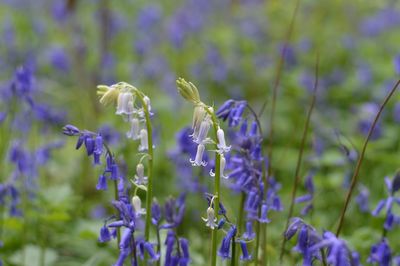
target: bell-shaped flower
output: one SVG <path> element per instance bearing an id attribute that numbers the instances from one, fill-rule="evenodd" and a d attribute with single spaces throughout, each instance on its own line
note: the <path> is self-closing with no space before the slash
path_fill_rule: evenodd
<path id="1" fill-rule="evenodd" d="M 202 121 L 203 121 L 206 115 L 206 111 L 204 110 L 204 106 L 200 105 L 194 107 L 193 119 L 192 126 L 193 132 L 191 136 L 193 139 L 197 139 Z"/>
<path id="2" fill-rule="evenodd" d="M 126 134 L 127 138 L 131 139 L 136 140 L 140 138 L 140 126 L 139 119 L 135 117 L 130 120 L 131 125 L 130 132 L 129 130 Z"/>
<path id="3" fill-rule="evenodd" d="M 384 238 L 378 243 L 372 246 L 370 254 L 367 261 L 369 263 L 377 263 L 382 266 L 387 266 L 391 265 L 391 261 L 392 253 L 390 247 L 386 238 Z"/>
<path id="4" fill-rule="evenodd" d="M 99 190 L 107 190 L 107 181 L 106 176 L 102 174 L 102 175 L 99 176 L 98 182 L 96 186 L 96 189 Z"/>
<path id="5" fill-rule="evenodd" d="M 255 233 L 253 229 L 252 222 L 253 221 L 247 221 L 245 226 L 246 230 L 243 234 L 242 237 L 247 240 L 251 240 L 254 239 L 256 234 Z"/>
<path id="6" fill-rule="evenodd" d="M 247 261 L 252 259 L 252 257 L 249 253 L 247 247 L 247 245 L 245 241 L 241 240 L 240 242 L 240 246 L 242 251 L 242 254 L 240 258 L 243 261 Z"/>
<path id="7" fill-rule="evenodd" d="M 138 149 L 140 150 L 138 151 L 143 151 L 148 150 L 148 133 L 146 129 L 141 129 L 140 132 L 140 144 Z"/>
<path id="8" fill-rule="evenodd" d="M 211 228 L 212 229 L 216 228 L 217 227 L 216 220 L 217 222 L 217 218 L 215 216 L 215 212 L 213 208 L 209 207 L 208 206 L 207 213 L 207 218 L 202 217 L 203 221 L 206 222 L 206 226 Z"/>
<path id="9" fill-rule="evenodd" d="M 209 131 L 211 126 L 211 122 L 209 118 L 207 117 L 201 122 L 200 127 L 198 134 L 196 138 L 194 138 L 194 142 L 198 144 L 201 144 L 209 142 L 209 140 L 207 137 Z"/>
<path id="10" fill-rule="evenodd" d="M 230 151 L 231 147 L 226 145 L 224 131 L 220 128 L 218 128 L 217 133 L 218 145 L 217 143 L 218 152 L 221 153 L 226 153 Z"/>
<path id="11" fill-rule="evenodd" d="M 135 184 L 139 185 L 143 185 L 147 184 L 148 179 L 147 176 L 144 176 L 144 167 L 142 163 L 140 163 L 136 166 L 136 170 L 135 181 L 134 179 Z"/>
<path id="12" fill-rule="evenodd" d="M 133 195 L 131 202 L 135 212 L 136 216 L 137 217 L 138 217 L 142 215 L 146 214 L 146 210 L 143 208 L 141 208 L 141 201 L 139 197 L 135 195 L 134 197 Z"/>
<path id="13" fill-rule="evenodd" d="M 190 159 L 192 166 L 206 166 L 207 164 L 207 162 L 203 161 L 203 156 L 205 149 L 205 148 L 204 144 L 199 144 L 197 148 L 197 150 L 196 155 L 194 160 Z"/>
<path id="14" fill-rule="evenodd" d="M 224 156 L 223 155 L 222 153 L 220 156 L 220 177 L 222 177 L 226 179 L 228 179 L 228 176 L 225 175 L 224 172 L 226 164 L 226 160 Z M 214 177 L 215 175 L 215 174 L 211 168 L 210 172 L 210 176 Z"/>
<path id="15" fill-rule="evenodd" d="M 133 94 L 130 92 L 121 92 L 118 97 L 116 114 L 119 115 L 129 115 L 135 112 L 134 106 L 134 102 L 135 100 Z"/>

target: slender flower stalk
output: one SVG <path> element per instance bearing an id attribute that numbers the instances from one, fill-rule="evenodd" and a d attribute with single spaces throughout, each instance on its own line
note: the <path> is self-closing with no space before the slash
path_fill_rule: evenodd
<path id="1" fill-rule="evenodd" d="M 199 93 L 195 85 L 181 78 L 177 80 L 177 87 L 179 92 L 183 98 L 195 105 L 193 120 L 193 132 L 192 136 L 194 140 L 198 145 L 198 153 L 196 156 L 196 160 L 190 160 L 194 166 L 206 165 L 202 160 L 202 154 L 204 148 L 199 149 L 203 145 L 210 142 L 207 136 L 209 125 L 209 118 L 211 121 L 215 137 L 214 147 L 215 145 L 215 171 L 211 174 L 214 178 L 214 190 L 213 201 L 210 205 L 214 212 L 218 221 L 219 210 L 221 199 L 220 189 L 221 169 L 221 163 L 225 163 L 223 153 L 229 151 L 230 147 L 226 146 L 224 142 L 224 136 L 223 132 L 220 128 L 216 115 L 213 108 L 204 104 L 200 99 Z M 217 262 L 217 247 L 218 233 L 217 228 L 212 228 L 211 247 L 211 258 L 210 265 L 215 266 Z M 199 150 L 201 151 L 199 156 Z"/>
<path id="2" fill-rule="evenodd" d="M 297 189 L 300 183 L 301 179 L 300 172 L 305 144 L 306 144 L 309 125 L 316 100 L 318 86 L 319 66 L 319 53 L 317 55 L 315 66 L 315 79 L 312 97 L 304 127 L 298 158 L 294 176 L 291 197 L 291 201 L 289 209 L 288 215 L 284 232 L 286 232 L 293 214 L 296 195 Z M 280 254 L 280 263 L 282 263 L 285 247 L 286 242 L 286 238 L 283 238 Z"/>
<path id="3" fill-rule="evenodd" d="M 147 151 L 147 179 L 146 208 L 145 231 L 144 237 L 146 242 L 149 242 L 151 221 L 151 208 L 153 189 L 153 143 L 152 138 L 151 111 L 150 100 L 148 97 L 135 87 L 125 82 L 121 82 L 111 86 L 99 85 L 98 88 L 98 93 L 101 97 L 99 102 L 105 104 L 117 102 L 117 110 L 115 114 L 122 115 L 125 120 L 131 122 L 131 130 L 127 134 L 128 138 L 136 139 L 140 139 L 139 152 Z M 139 131 L 137 127 L 137 117 L 144 119 L 145 123 L 145 127 Z M 141 109 L 136 109 L 134 103 L 136 98 L 141 102 Z M 137 132 L 140 132 L 140 137 L 136 136 Z"/>
<path id="4" fill-rule="evenodd" d="M 397 89 L 400 84 L 400 80 L 398 80 L 390 91 L 385 98 L 379 109 L 378 113 L 377 113 L 373 122 L 370 128 L 367 136 L 364 143 L 359 157 L 356 166 L 354 173 L 351 179 L 351 183 L 347 194 L 345 200 L 345 202 L 340 215 L 339 222 L 336 232 L 336 236 L 339 237 L 344 221 L 345 215 L 355 187 L 358 181 L 358 177 L 359 173 L 365 154 L 368 143 L 372 135 L 376 125 L 386 105 Z"/>

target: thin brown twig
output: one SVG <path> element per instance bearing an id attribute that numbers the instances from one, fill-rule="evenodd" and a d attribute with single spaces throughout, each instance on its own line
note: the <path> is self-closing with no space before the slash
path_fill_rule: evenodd
<path id="1" fill-rule="evenodd" d="M 307 115 L 305 123 L 302 137 L 299 152 L 298 158 L 297 162 L 293 181 L 294 181 L 292 189 L 291 202 L 284 232 L 286 232 L 289 225 L 290 219 L 292 217 L 293 213 L 295 200 L 297 189 L 301 180 L 300 172 L 304 150 L 307 139 L 308 131 L 312 113 L 315 105 L 317 94 L 318 83 L 319 71 L 319 53 L 317 53 L 315 65 L 315 79 L 313 91 L 311 101 Z M 286 242 L 286 238 L 284 238 L 281 246 L 280 257 L 280 262 L 282 263 L 285 247 Z"/>
<path id="2" fill-rule="evenodd" d="M 363 145 L 361 153 L 358 159 L 354 173 L 352 177 L 350 187 L 346 196 L 344 205 L 340 215 L 338 227 L 336 232 L 336 236 L 339 237 L 341 230 L 343 226 L 345 214 L 347 210 L 353 192 L 356 185 L 358 181 L 359 172 L 364 158 L 367 146 L 372 134 L 379 119 L 386 105 L 400 84 L 400 80 L 399 79 L 387 95 L 382 103 L 378 112 L 370 128 L 367 136 Z"/>

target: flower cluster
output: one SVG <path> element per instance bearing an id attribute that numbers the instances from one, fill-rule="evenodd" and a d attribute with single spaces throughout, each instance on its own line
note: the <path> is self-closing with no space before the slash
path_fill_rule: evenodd
<path id="1" fill-rule="evenodd" d="M 166 249 L 165 252 L 165 265 L 167 266 L 180 265 L 184 266 L 189 264 L 190 260 L 189 249 L 189 244 L 187 239 L 183 238 L 179 238 L 177 235 L 177 228 L 182 222 L 185 210 L 185 194 L 181 194 L 179 198 L 175 200 L 174 198 L 169 198 L 164 205 L 164 208 L 161 208 L 159 204 L 155 201 L 153 202 L 152 207 L 152 222 L 156 227 L 157 232 L 158 240 L 159 241 L 160 230 L 168 230 L 166 239 L 164 243 Z M 158 243 L 159 249 L 160 250 L 161 243 Z M 165 223 L 161 222 L 165 219 Z"/>
<path id="2" fill-rule="evenodd" d="M 299 218 L 294 218 L 292 218 L 291 223 L 285 233 L 285 238 L 289 240 L 297 233 L 298 235 L 297 244 L 294 249 L 296 251 L 302 254 L 303 258 L 303 265 L 313 265 L 313 261 L 314 259 L 326 261 L 329 265 L 338 266 L 348 266 L 353 265 L 358 266 L 360 265 L 358 253 L 351 251 L 345 241 L 336 237 L 332 232 L 325 231 L 321 237 L 313 227 L 307 224 Z"/>
<path id="3" fill-rule="evenodd" d="M 108 187 L 107 182 L 107 178 L 113 181 L 117 181 L 119 177 L 118 166 L 115 160 L 113 155 L 109 149 L 107 145 L 103 140 L 101 134 L 93 132 L 86 130 L 81 130 L 75 126 L 71 125 L 67 125 L 63 127 L 63 134 L 70 136 L 74 136 L 78 137 L 77 142 L 75 148 L 79 149 L 83 146 L 85 147 L 87 156 L 93 157 L 93 162 L 96 166 L 101 164 L 101 156 L 104 155 L 106 160 L 105 168 L 103 172 L 99 177 L 96 187 L 97 190 L 107 190 Z"/>
<path id="4" fill-rule="evenodd" d="M 145 252 L 149 255 L 149 261 L 158 261 L 161 255 L 155 251 L 153 244 L 142 239 L 135 239 L 135 232 L 137 228 L 138 219 L 142 213 L 142 209 L 140 207 L 140 199 L 134 196 L 131 203 L 128 202 L 123 198 L 117 201 L 112 202 L 114 208 L 118 211 L 119 217 L 117 220 L 110 222 L 104 224 L 100 231 L 99 242 L 107 242 L 111 240 L 111 236 L 115 238 L 117 228 L 123 228 L 123 232 L 119 244 L 120 254 L 118 259 L 114 265 L 117 266 L 123 266 L 126 259 L 131 253 L 134 260 L 132 260 L 132 266 L 138 265 L 138 255 L 143 261 Z"/>
<path id="5" fill-rule="evenodd" d="M 116 114 L 122 116 L 124 120 L 130 124 L 130 129 L 126 134 L 126 138 L 134 140 L 139 140 L 140 144 L 138 148 L 140 152 L 148 150 L 148 130 L 145 125 L 147 120 L 152 116 L 150 98 L 134 87 L 124 82 L 121 82 L 110 86 L 102 85 L 98 85 L 98 93 L 101 97 L 99 102 L 105 105 L 116 102 Z M 136 106 L 136 98 L 138 98 L 141 103 L 141 107 Z M 149 117 L 145 117 L 148 113 Z"/>

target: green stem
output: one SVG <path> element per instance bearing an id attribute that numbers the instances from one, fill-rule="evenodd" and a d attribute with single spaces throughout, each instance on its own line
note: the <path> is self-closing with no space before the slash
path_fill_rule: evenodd
<path id="1" fill-rule="evenodd" d="M 234 266 L 236 265 L 236 252 L 239 253 L 236 250 L 236 239 L 234 235 L 232 239 L 232 243 L 231 245 L 232 251 L 231 264 L 229 265 Z"/>
<path id="2" fill-rule="evenodd" d="M 157 246 L 159 254 L 163 253 L 162 252 L 161 249 L 161 243 L 160 234 L 160 230 L 157 225 Z M 157 262 L 157 265 L 160 266 L 161 262 L 160 258 Z"/>
<path id="3" fill-rule="evenodd" d="M 261 234 L 260 235 L 261 223 L 258 221 L 256 221 L 256 241 L 255 239 L 256 243 L 254 253 L 255 254 L 254 257 L 255 265 L 258 265 L 259 261 L 258 260 L 259 248 L 260 244 L 260 240 Z M 258 211 L 258 216 L 260 216 L 260 211 L 261 213 L 260 207 Z"/>
<path id="4" fill-rule="evenodd" d="M 214 197 L 215 195 L 214 202 L 214 210 L 217 218 L 219 210 L 220 194 L 220 155 L 217 151 L 215 161 L 215 170 Z M 211 261 L 210 265 L 212 266 L 216 266 L 217 256 L 217 234 L 218 230 L 215 228 L 212 232 L 212 240 L 211 247 L 212 245 L 211 254 Z"/>
<path id="5" fill-rule="evenodd" d="M 145 232 L 145 241 L 149 241 L 151 222 L 151 208 L 153 188 L 153 154 L 152 131 L 152 127 L 150 118 L 149 107 L 143 97 L 142 93 L 135 89 L 136 94 L 140 100 L 142 104 L 145 115 L 146 125 L 148 137 L 147 142 L 148 140 L 148 169 L 147 173 L 148 177 L 148 184 L 146 196 L 146 211 Z"/>
<path id="6" fill-rule="evenodd" d="M 241 235 L 243 230 L 242 227 L 243 227 L 244 213 L 244 209 L 245 197 L 246 195 L 243 191 L 241 194 L 241 198 L 239 208 L 239 212 L 237 225 L 238 231 L 237 235 Z M 237 264 L 239 260 L 239 252 L 236 251 L 236 255 L 231 257 L 235 259 L 235 260 Z M 238 246 L 236 246 L 236 249 L 238 249 Z"/>
<path id="7" fill-rule="evenodd" d="M 379 110 L 370 128 L 367 136 L 363 145 L 362 150 L 357 162 L 355 170 L 352 177 L 350 187 L 346 196 L 345 202 L 339 218 L 339 224 L 336 232 L 336 236 L 339 237 L 344 221 L 345 214 L 347 210 L 352 194 L 356 185 L 358 181 L 358 177 L 359 173 L 365 154 L 367 146 L 372 134 L 379 119 L 381 114 L 383 111 L 386 105 L 400 84 L 400 80 L 398 80 L 394 86 L 388 94 L 381 105 Z"/>
<path id="8" fill-rule="evenodd" d="M 117 202 L 119 198 L 118 195 L 118 185 L 117 180 L 114 180 L 114 197 Z M 119 245 L 121 237 L 120 229 L 118 226 L 117 231 L 117 247 L 119 250 Z M 117 214 L 116 214 L 119 220 L 119 215 L 117 210 Z M 111 157 L 111 154 L 110 155 Z"/>
<path id="9" fill-rule="evenodd" d="M 221 198 L 220 191 L 220 167 L 221 155 L 217 152 L 216 151 L 215 162 L 215 166 L 214 189 L 214 211 L 217 218 L 218 218 L 219 206 L 219 202 L 221 201 L 220 196 Z M 211 260 L 210 265 L 212 266 L 216 266 L 217 256 L 217 234 L 218 230 L 216 228 L 212 230 L 211 247 Z M 206 112 L 210 115 L 212 120 L 216 143 L 218 143 L 218 139 L 217 135 L 218 127 L 217 119 L 214 113 L 206 106 L 204 106 Z"/>

